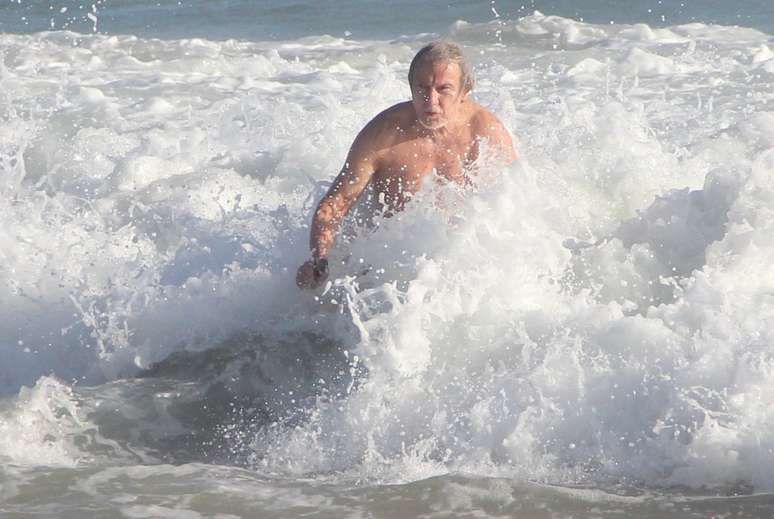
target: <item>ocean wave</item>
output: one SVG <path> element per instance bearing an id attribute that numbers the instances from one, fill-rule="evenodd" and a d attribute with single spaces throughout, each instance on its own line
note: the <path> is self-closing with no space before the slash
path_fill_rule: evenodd
<path id="1" fill-rule="evenodd" d="M 331 264 L 332 284 L 325 294 L 298 293 L 293 270 L 306 258 L 309 214 L 326 181 L 339 169 L 351 140 L 372 115 L 409 95 L 405 79 L 412 52 L 434 34 L 380 41 L 321 36 L 281 42 L 167 40 L 60 32 L 0 36 L 3 128 L 0 132 L 0 277 L 2 306 L 0 388 L 8 396 L 1 412 L 11 439 L 0 445 L 2 456 L 26 467 L 45 463 L 18 446 L 33 409 L 47 420 L 40 431 L 62 427 L 68 440 L 34 437 L 29 442 L 74 467 L 107 461 L 210 461 L 239 464 L 263 473 L 296 477 L 336 472 L 349 481 L 403 482 L 455 472 L 559 483 L 615 484 L 774 488 L 770 469 L 770 306 L 772 119 L 769 107 L 772 54 L 768 35 L 749 29 L 698 24 L 665 27 L 595 25 L 536 13 L 520 20 L 454 25 L 447 34 L 463 43 L 476 68 L 476 99 L 496 113 L 513 132 L 522 160 L 514 167 L 482 172 L 475 193 L 430 185 L 407 211 L 341 244 Z M 106 441 L 78 447 L 96 429 Z"/>

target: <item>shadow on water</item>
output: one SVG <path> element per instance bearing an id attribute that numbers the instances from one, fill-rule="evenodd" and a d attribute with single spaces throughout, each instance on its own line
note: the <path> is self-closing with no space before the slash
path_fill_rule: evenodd
<path id="1" fill-rule="evenodd" d="M 136 378 L 90 388 L 81 388 L 82 405 L 89 419 L 98 426 L 100 435 L 136 456 L 138 461 L 156 460 L 171 463 L 202 462 L 245 466 L 252 451 L 248 445 L 261 428 L 272 424 L 292 427 L 303 422 L 320 399 L 335 400 L 345 398 L 366 373 L 351 363 L 349 353 L 333 339 L 309 333 L 269 340 L 265 336 L 242 334 L 231 338 L 211 349 L 199 352 L 180 351 L 140 373 Z"/>
<path id="2" fill-rule="evenodd" d="M 745 176 L 735 171 L 714 170 L 707 174 L 703 188 L 698 190 L 676 189 L 658 197 L 635 217 L 622 222 L 614 232 L 590 244 L 570 239 L 563 244 L 572 251 L 572 259 L 562 279 L 563 286 L 574 293 L 587 288 L 601 301 L 615 301 L 629 305 L 627 313 L 642 314 L 650 307 L 674 302 L 681 292 L 681 282 L 705 266 L 707 249 L 714 243 L 723 239 L 727 232 L 728 214 L 736 199 Z"/>

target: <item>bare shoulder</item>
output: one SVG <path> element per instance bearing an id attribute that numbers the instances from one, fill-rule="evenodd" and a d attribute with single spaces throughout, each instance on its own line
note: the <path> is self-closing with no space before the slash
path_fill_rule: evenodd
<path id="1" fill-rule="evenodd" d="M 398 134 L 406 117 L 406 109 L 411 107 L 409 103 L 399 103 L 379 113 L 362 128 L 355 139 L 348 153 L 344 169 L 352 171 L 365 172 L 372 172 L 378 169 L 386 151 L 398 141 Z"/>
<path id="2" fill-rule="evenodd" d="M 493 133 L 498 133 L 504 131 L 508 132 L 505 127 L 498 117 L 482 106 L 480 104 L 472 102 L 472 107 L 471 126 L 478 136 L 485 137 Z"/>
<path id="3" fill-rule="evenodd" d="M 402 102 L 388 108 L 378 114 L 366 124 L 359 134 L 356 141 L 362 141 L 362 144 L 369 146 L 376 146 L 380 148 L 391 145 L 397 138 L 401 131 L 410 125 L 413 109 L 410 102 Z"/>
<path id="4" fill-rule="evenodd" d="M 477 138 L 486 140 L 498 149 L 503 158 L 510 162 L 517 159 L 518 156 L 513 146 L 512 138 L 508 130 L 499 118 L 481 105 L 473 102 L 470 126 Z"/>

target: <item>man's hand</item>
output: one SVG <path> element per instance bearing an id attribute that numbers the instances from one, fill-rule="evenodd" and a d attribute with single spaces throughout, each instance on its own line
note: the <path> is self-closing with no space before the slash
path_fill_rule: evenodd
<path id="1" fill-rule="evenodd" d="M 311 260 L 304 263 L 298 270 L 296 278 L 296 283 L 299 288 L 304 289 L 313 289 L 318 287 L 328 278 L 328 262 L 325 258 L 317 260 Z"/>

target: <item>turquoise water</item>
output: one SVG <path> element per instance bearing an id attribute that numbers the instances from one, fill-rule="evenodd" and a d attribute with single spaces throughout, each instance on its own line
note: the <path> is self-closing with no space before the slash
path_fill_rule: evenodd
<path id="1" fill-rule="evenodd" d="M 145 37 L 268 40 L 289 39 L 326 34 L 340 36 L 349 33 L 355 38 L 392 38 L 424 32 L 441 32 L 459 19 L 474 23 L 490 21 L 498 17 L 508 20 L 531 14 L 535 11 L 596 23 L 645 23 L 656 27 L 696 22 L 752 27 L 774 34 L 774 4 L 766 0 L 745 0 L 737 2 L 723 2 L 716 0 L 532 0 L 491 1 L 479 0 L 426 0 L 422 1 L 328 0 L 317 2 L 306 0 L 272 1 L 268 0 L 192 1 L 104 0 L 95 2 L 63 1 L 42 2 L 19 0 L 0 5 L 0 32 L 23 33 L 54 29 L 68 29 L 86 33 L 94 31 L 95 23 L 86 13 L 96 14 L 98 32 L 109 34 L 133 34 Z"/>

